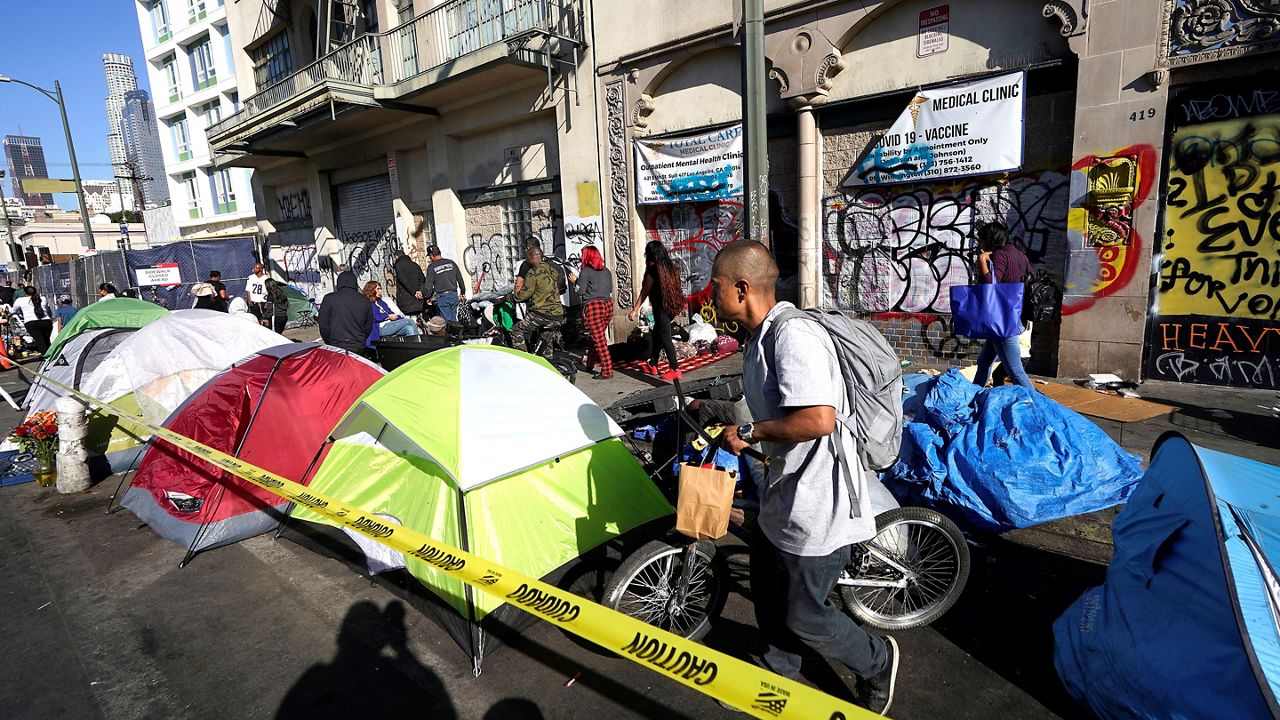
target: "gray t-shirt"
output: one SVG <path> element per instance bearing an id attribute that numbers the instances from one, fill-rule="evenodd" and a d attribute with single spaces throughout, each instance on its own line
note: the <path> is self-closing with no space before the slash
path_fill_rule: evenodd
<path id="1" fill-rule="evenodd" d="M 858 456 L 855 437 L 837 422 L 837 430 L 830 436 L 797 444 L 763 443 L 763 451 L 772 458 L 758 520 L 762 531 L 779 550 L 802 556 L 824 556 L 850 544 L 868 540 L 875 535 L 875 520 L 866 489 L 870 479 Z M 745 350 L 744 381 L 747 402 L 754 422 L 782 418 L 789 409 L 812 406 L 832 406 L 840 416 L 848 413 L 846 392 L 833 342 L 825 329 L 816 323 L 802 319 L 789 320 L 775 332 L 770 329 L 780 311 L 794 307 L 790 302 L 781 302 L 774 306 L 749 340 Z M 835 441 L 845 442 L 846 457 L 857 464 L 852 476 L 859 489 L 860 517 L 850 517 L 851 501 L 836 455 Z"/>

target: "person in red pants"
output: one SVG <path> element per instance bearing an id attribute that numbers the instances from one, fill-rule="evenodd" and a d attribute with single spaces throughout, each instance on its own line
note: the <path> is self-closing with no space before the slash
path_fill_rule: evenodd
<path id="1" fill-rule="evenodd" d="M 588 335 L 589 349 L 584 362 L 589 370 L 598 363 L 601 370 L 592 376 L 596 379 L 612 378 L 613 370 L 606 333 L 613 318 L 613 304 L 612 300 L 613 282 L 612 272 L 605 268 L 602 255 L 596 247 L 588 245 L 582 249 L 580 270 L 575 273 L 570 270 L 570 278 L 583 302 L 581 313 L 581 322 Z"/>

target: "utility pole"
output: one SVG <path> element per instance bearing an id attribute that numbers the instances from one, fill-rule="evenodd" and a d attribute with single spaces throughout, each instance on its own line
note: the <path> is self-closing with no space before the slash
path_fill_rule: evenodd
<path id="1" fill-rule="evenodd" d="M 764 33 L 763 0 L 742 0 L 743 16 L 743 60 L 742 111 L 745 137 L 743 165 L 744 191 L 744 237 L 767 245 L 770 239 L 768 206 L 769 200 L 766 115 L 765 106 L 766 79 L 764 57 Z"/>
<path id="2" fill-rule="evenodd" d="M 117 184 L 122 179 L 130 180 L 133 189 L 135 210 L 145 231 L 145 217 L 142 211 L 144 204 L 144 195 L 141 182 L 153 180 L 150 175 L 139 175 L 137 171 L 137 164 L 131 160 L 126 160 L 123 164 L 128 172 L 127 175 L 116 175 Z M 124 214 L 122 197 L 122 219 L 127 220 Z M 148 237 L 148 247 L 151 241 Z"/>

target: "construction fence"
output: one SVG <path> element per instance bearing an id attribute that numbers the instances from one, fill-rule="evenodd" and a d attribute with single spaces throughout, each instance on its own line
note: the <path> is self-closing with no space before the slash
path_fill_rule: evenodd
<path id="1" fill-rule="evenodd" d="M 196 300 L 189 290 L 193 284 L 207 281 L 210 271 L 220 271 L 229 296 L 244 295 L 246 280 L 261 257 L 261 249 L 255 237 L 249 237 L 199 241 L 177 241 L 141 250 L 105 251 L 66 262 L 39 266 L 33 272 L 32 282 L 42 295 L 54 302 L 69 296 L 78 308 L 97 300 L 99 285 L 110 282 L 120 293 L 128 293 L 171 309 L 191 308 Z M 138 271 L 161 267 L 176 268 L 180 284 L 140 285 Z"/>

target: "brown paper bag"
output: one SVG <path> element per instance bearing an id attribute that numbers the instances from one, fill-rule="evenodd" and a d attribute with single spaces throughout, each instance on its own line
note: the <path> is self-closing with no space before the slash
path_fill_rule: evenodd
<path id="1" fill-rule="evenodd" d="M 688 462 L 680 467 L 676 528 L 682 534 L 698 540 L 716 540 L 727 533 L 736 481 L 736 474 L 720 468 L 706 468 Z"/>

